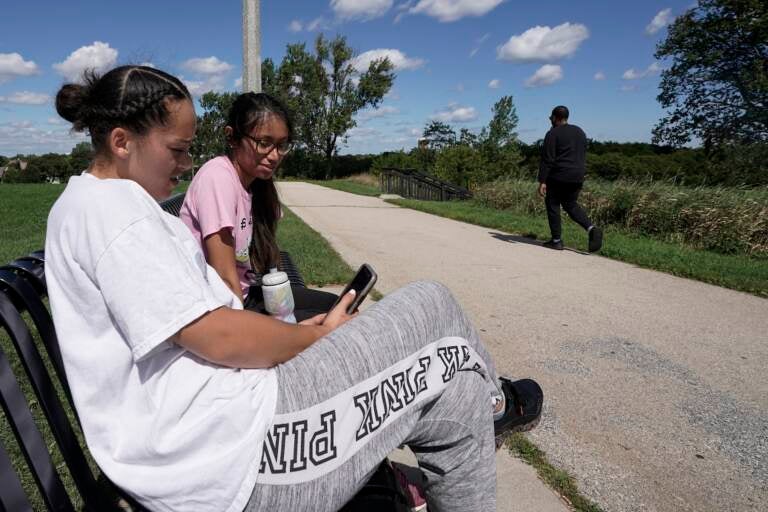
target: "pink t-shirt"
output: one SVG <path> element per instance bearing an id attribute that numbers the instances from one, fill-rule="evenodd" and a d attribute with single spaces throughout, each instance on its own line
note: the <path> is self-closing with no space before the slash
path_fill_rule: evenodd
<path id="1" fill-rule="evenodd" d="M 251 268 L 248 250 L 252 237 L 251 193 L 242 186 L 236 170 L 227 156 L 220 156 L 206 162 L 195 175 L 187 191 L 180 213 L 180 218 L 192 232 L 195 238 L 200 244 L 207 260 L 208 256 L 204 242 L 206 237 L 228 227 L 232 232 L 235 243 L 236 267 L 244 297 L 251 283 L 245 275 Z"/>

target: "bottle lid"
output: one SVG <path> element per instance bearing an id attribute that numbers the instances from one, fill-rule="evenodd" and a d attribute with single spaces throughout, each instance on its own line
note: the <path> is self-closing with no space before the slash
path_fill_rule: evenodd
<path id="1" fill-rule="evenodd" d="M 288 277 L 286 273 L 275 269 L 270 269 L 270 272 L 262 276 L 262 286 L 272 286 L 281 284 L 288 281 Z"/>

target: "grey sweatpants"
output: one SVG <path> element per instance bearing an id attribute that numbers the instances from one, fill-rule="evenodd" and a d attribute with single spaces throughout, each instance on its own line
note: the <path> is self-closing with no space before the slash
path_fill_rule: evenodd
<path id="1" fill-rule="evenodd" d="M 276 415 L 265 440 L 260 472 L 246 511 L 336 511 L 354 496 L 383 459 L 396 447 L 407 444 L 416 455 L 425 477 L 429 511 L 495 511 L 496 483 L 491 395 L 497 392 L 495 367 L 474 328 L 447 288 L 435 282 L 418 282 L 399 289 L 289 361 L 277 367 L 278 395 Z"/>

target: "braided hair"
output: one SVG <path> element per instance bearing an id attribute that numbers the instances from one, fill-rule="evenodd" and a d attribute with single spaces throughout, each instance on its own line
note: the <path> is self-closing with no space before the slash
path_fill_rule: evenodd
<path id="1" fill-rule="evenodd" d="M 66 83 L 58 92 L 56 98 L 56 109 L 60 116 L 72 123 L 74 131 L 86 131 L 90 134 L 95 153 L 99 154 L 104 152 L 109 134 L 116 127 L 126 128 L 139 135 L 145 135 L 152 126 L 166 124 L 169 114 L 165 99 L 191 99 L 191 95 L 184 84 L 177 78 L 160 70 L 145 66 L 121 66 L 111 70 L 102 76 L 98 76 L 94 71 L 89 70 L 84 73 L 82 84 Z"/>

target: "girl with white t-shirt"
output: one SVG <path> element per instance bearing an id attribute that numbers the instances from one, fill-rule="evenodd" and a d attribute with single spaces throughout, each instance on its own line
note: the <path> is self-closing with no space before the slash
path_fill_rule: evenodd
<path id="1" fill-rule="evenodd" d="M 282 103 L 268 94 L 251 92 L 239 95 L 230 107 L 223 135 L 226 139 L 227 154 L 210 159 L 197 171 L 187 191 L 179 216 L 200 243 L 207 261 L 219 274 L 224 281 L 243 302 L 246 309 L 264 312 L 260 276 L 273 268 L 278 268 L 280 259 L 276 238 L 278 222 L 281 216 L 281 208 L 274 180 L 278 167 L 292 146 L 293 128 L 288 112 Z M 328 311 L 338 297 L 334 294 L 292 285 L 296 317 L 300 320 Z"/>
<path id="2" fill-rule="evenodd" d="M 361 487 L 383 458 L 400 444 L 411 446 L 425 475 L 429 508 L 442 511 L 486 511 L 495 509 L 495 437 L 530 425 L 540 414 L 540 391 L 525 382 L 497 381 L 493 363 L 463 311 L 445 287 L 433 282 L 418 282 L 398 290 L 355 317 L 344 313 L 354 295 L 344 296 L 338 308 L 295 325 L 243 309 L 238 298 L 204 258 L 200 246 L 183 222 L 158 207 L 191 164 L 188 150 L 195 134 L 196 118 L 190 93 L 177 78 L 151 67 L 123 65 L 99 77 L 88 73 L 83 84 L 64 84 L 56 98 L 57 111 L 78 130 L 88 130 L 96 153 L 87 171 L 71 179 L 49 214 L 46 239 L 46 276 L 51 307 L 68 380 L 89 449 L 106 475 L 148 509 L 166 511 L 339 510 Z M 499 419 L 493 422 L 492 397 L 498 397 Z"/>

